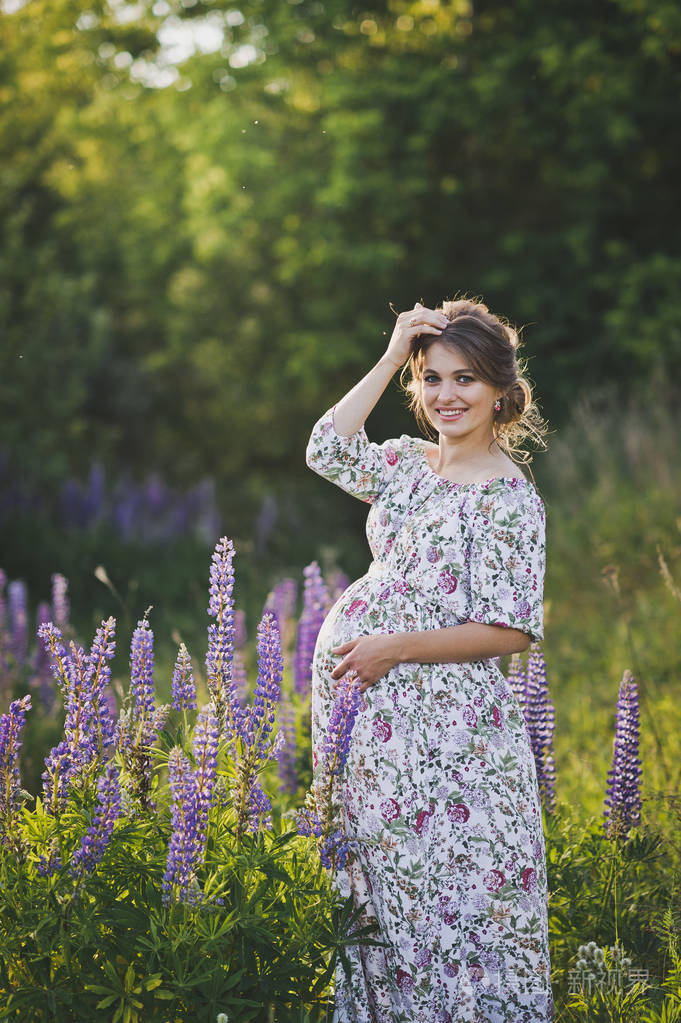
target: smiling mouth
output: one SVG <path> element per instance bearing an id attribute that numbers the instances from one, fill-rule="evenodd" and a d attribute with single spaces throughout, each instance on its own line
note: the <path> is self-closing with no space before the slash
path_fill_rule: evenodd
<path id="1" fill-rule="evenodd" d="M 451 409 L 437 409 L 438 414 L 442 419 L 449 420 L 455 420 L 461 417 L 467 409 L 463 408 Z"/>

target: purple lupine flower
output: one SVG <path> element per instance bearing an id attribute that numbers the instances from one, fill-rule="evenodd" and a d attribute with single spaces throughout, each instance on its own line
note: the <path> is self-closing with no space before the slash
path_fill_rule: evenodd
<path id="1" fill-rule="evenodd" d="M 52 619 L 57 628 L 63 631 L 68 626 L 70 609 L 69 602 L 67 595 L 68 585 L 67 579 L 61 573 L 54 573 L 51 578 L 52 586 Z"/>
<path id="2" fill-rule="evenodd" d="M 345 865 L 349 850 L 349 842 L 346 835 L 341 829 L 337 829 L 336 831 L 325 836 L 320 844 L 319 851 L 320 859 L 323 866 L 330 870 L 335 868 L 340 869 Z"/>
<path id="3" fill-rule="evenodd" d="M 115 719 L 111 712 L 109 699 L 107 692 L 111 675 L 111 669 L 108 663 L 113 657 L 115 652 L 115 636 L 116 620 L 111 617 L 102 622 L 95 635 L 88 658 L 88 665 L 86 677 L 87 695 L 92 711 L 92 718 L 97 738 L 99 755 L 107 755 L 111 752 L 115 741 Z"/>
<path id="4" fill-rule="evenodd" d="M 72 737 L 77 745 L 90 734 L 89 727 L 93 715 L 91 706 L 87 698 L 87 677 L 88 663 L 84 649 L 72 642 L 65 662 L 69 685 L 67 691 L 65 704 L 66 716 L 64 730 L 66 735 Z"/>
<path id="5" fill-rule="evenodd" d="M 186 900 L 200 860 L 202 844 L 198 834 L 200 811 L 197 779 L 186 755 L 180 748 L 176 747 L 171 752 L 169 758 L 169 783 L 172 797 L 171 834 L 168 850 L 166 868 L 162 883 L 163 898 L 166 903 L 170 901 L 174 888 L 180 901 Z"/>
<path id="6" fill-rule="evenodd" d="M 246 618 L 245 610 L 240 609 L 236 609 L 234 613 L 234 646 L 237 650 L 245 647 L 247 641 Z"/>
<path id="7" fill-rule="evenodd" d="M 130 662 L 131 679 L 130 690 L 133 695 L 135 703 L 140 715 L 146 718 L 153 715 L 156 707 L 155 702 L 155 693 L 153 677 L 154 667 L 153 633 L 146 619 L 138 620 L 137 627 L 133 634 L 131 645 Z"/>
<path id="8" fill-rule="evenodd" d="M 197 795 L 201 817 L 201 824 L 204 831 L 207 825 L 208 814 L 212 801 L 213 791 L 216 783 L 219 739 L 219 727 L 212 705 L 208 704 L 200 712 L 194 729 L 192 749 L 196 765 Z"/>
<path id="9" fill-rule="evenodd" d="M 70 867 L 71 874 L 79 878 L 91 873 L 102 858 L 113 832 L 115 822 L 121 815 L 121 794 L 118 768 L 113 764 L 108 764 L 97 783 L 97 804 L 93 822 L 88 828 L 79 848 L 74 853 Z"/>
<path id="10" fill-rule="evenodd" d="M 312 660 L 318 634 L 327 612 L 329 597 L 328 591 L 325 585 L 317 562 L 313 562 L 304 569 L 304 582 L 303 608 L 298 627 L 294 668 L 294 683 L 296 691 L 305 696 L 309 693 L 312 676 Z"/>
<path id="11" fill-rule="evenodd" d="M 290 699 L 282 698 L 279 717 L 279 733 L 284 737 L 277 756 L 281 792 L 294 795 L 297 791 L 298 781 L 296 766 L 297 753 L 296 742 L 296 733 L 294 709 Z"/>
<path id="12" fill-rule="evenodd" d="M 248 827 L 251 832 L 255 833 L 262 828 L 269 829 L 272 827 L 271 811 L 271 802 L 258 781 L 254 780 L 251 785 L 248 795 Z"/>
<path id="13" fill-rule="evenodd" d="M 68 669 L 68 656 L 62 641 L 62 631 L 50 622 L 40 626 L 38 630 L 38 636 L 51 656 L 53 678 L 57 681 L 60 690 L 65 701 L 71 684 Z"/>
<path id="14" fill-rule="evenodd" d="M 41 706 L 48 712 L 53 708 L 55 702 L 54 681 L 52 669 L 52 659 L 49 651 L 42 642 L 37 643 L 33 659 L 33 675 L 32 684 L 39 690 Z M 49 604 L 42 602 L 37 607 L 37 633 L 40 638 L 41 627 L 49 623 L 51 613 Z"/>
<path id="15" fill-rule="evenodd" d="M 546 678 L 545 662 L 540 643 L 536 640 L 530 646 L 527 664 L 527 693 L 530 739 L 534 756 L 539 790 L 546 813 L 551 813 L 554 807 L 555 799 L 554 791 L 555 775 L 553 756 L 554 710 L 549 694 Z"/>
<path id="16" fill-rule="evenodd" d="M 27 655 L 28 633 L 27 590 L 25 583 L 20 580 L 15 580 L 8 585 L 8 597 L 10 628 L 10 650 L 17 667 L 21 668 L 25 664 Z"/>
<path id="17" fill-rule="evenodd" d="M 272 733 L 279 699 L 283 668 L 283 657 L 276 615 L 269 611 L 264 614 L 257 631 L 258 674 L 255 688 L 253 704 L 242 711 L 243 731 L 236 739 L 231 736 L 236 767 L 233 800 L 237 821 L 237 837 L 241 837 L 246 829 L 254 831 L 261 827 L 271 827 L 271 805 L 256 778 L 264 763 L 278 755 L 282 735 L 273 740 Z"/>
<path id="18" fill-rule="evenodd" d="M 47 856 L 40 854 L 36 869 L 38 875 L 45 878 L 53 876 L 62 866 L 61 857 L 57 848 L 51 848 Z"/>
<path id="19" fill-rule="evenodd" d="M 612 766 L 608 774 L 608 785 L 604 812 L 606 836 L 611 838 L 621 830 L 627 831 L 631 827 L 640 823 L 641 800 L 640 783 L 642 772 L 639 756 L 639 708 L 637 684 L 631 672 L 626 670 L 620 685 L 616 716 Z"/>
<path id="20" fill-rule="evenodd" d="M 153 715 L 146 721 L 145 726 L 142 731 L 142 741 L 143 745 L 151 745 L 156 739 L 158 735 L 163 729 L 166 723 L 170 707 L 166 704 L 155 708 Z"/>
<path id="21" fill-rule="evenodd" d="M 248 744 L 255 749 L 258 758 L 264 757 L 266 745 L 274 724 L 276 711 L 279 701 L 283 667 L 283 658 L 279 630 L 276 617 L 272 612 L 265 612 L 258 627 L 257 638 L 258 673 L 255 689 L 253 703 L 246 717 L 246 732 Z"/>
<path id="22" fill-rule="evenodd" d="M 172 707 L 176 710 L 180 711 L 196 709 L 196 688 L 194 680 L 191 660 L 184 642 L 179 648 L 172 678 Z"/>
<path id="23" fill-rule="evenodd" d="M 339 682 L 336 696 L 328 724 L 326 734 L 321 745 L 321 751 L 324 774 L 337 775 L 341 774 L 347 760 L 352 732 L 358 711 L 361 696 L 358 683 L 351 676 L 346 675 Z"/>
<path id="24" fill-rule="evenodd" d="M 297 584 L 295 579 L 287 577 L 278 582 L 270 592 L 266 600 L 264 610 L 273 612 L 277 617 L 280 633 L 283 637 L 288 621 L 294 617 L 297 599 Z"/>
<path id="25" fill-rule="evenodd" d="M 221 732 L 226 731 L 229 739 L 233 742 L 243 735 L 244 723 L 242 710 L 239 703 L 232 675 L 232 666 L 234 643 L 234 613 L 233 596 L 234 576 L 232 567 L 234 548 L 231 541 L 222 536 L 213 553 L 210 573 L 209 602 L 208 613 L 217 620 L 208 626 L 208 649 L 206 659 L 207 683 L 216 712 Z"/>
<path id="26" fill-rule="evenodd" d="M 359 683 L 353 673 L 348 673 L 340 680 L 336 697 L 329 720 L 325 737 L 321 745 L 320 757 L 312 790 L 308 793 L 304 806 L 297 815 L 297 825 L 299 834 L 315 836 L 322 864 L 329 869 L 339 869 L 344 865 L 349 851 L 349 840 L 339 825 L 338 806 L 334 791 L 336 780 L 343 770 L 347 761 L 351 737 L 361 698 Z"/>
<path id="27" fill-rule="evenodd" d="M 55 813 L 61 803 L 67 796 L 67 787 L 70 780 L 76 773 L 77 769 L 74 763 L 69 741 L 65 739 L 52 749 L 45 759 L 45 769 L 42 774 L 44 800 L 45 806 L 50 813 Z"/>
<path id="28" fill-rule="evenodd" d="M 111 617 L 102 623 L 96 633 L 89 654 L 71 641 L 68 655 L 62 643 L 60 630 L 51 623 L 42 624 L 38 630 L 40 638 L 51 653 L 54 673 L 62 690 L 65 707 L 64 740 L 47 756 L 43 782 L 46 805 L 55 813 L 59 802 L 65 797 L 68 783 L 79 775 L 89 772 L 101 758 L 111 752 L 115 737 L 115 722 L 110 710 L 107 690 L 111 672 L 108 662 L 112 659 L 115 649 L 115 619 Z"/>
<path id="29" fill-rule="evenodd" d="M 19 805 L 20 776 L 19 771 L 19 753 L 21 746 L 21 733 L 24 726 L 26 713 L 31 707 L 31 696 L 27 695 L 10 703 L 9 712 L 0 716 L 0 841 L 6 844 L 12 833 L 12 818 Z"/>

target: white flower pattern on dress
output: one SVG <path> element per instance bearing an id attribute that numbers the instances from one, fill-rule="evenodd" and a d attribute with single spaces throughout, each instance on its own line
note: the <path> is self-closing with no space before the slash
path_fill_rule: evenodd
<path id="1" fill-rule="evenodd" d="M 332 878 L 338 890 L 364 907 L 363 921 L 377 923 L 382 947 L 354 946 L 349 950 L 350 976 L 338 963 L 334 1023 L 544 1023 L 555 1018 L 550 978 L 545 847 L 535 765 L 522 712 L 494 657 L 473 662 L 438 664 L 400 663 L 363 695 L 343 776 L 336 783 L 351 850 L 346 866 Z M 440 628 L 471 621 L 520 629 L 536 640 L 543 638 L 543 587 L 545 567 L 545 512 L 542 500 L 529 480 L 509 476 L 474 484 L 454 484 L 431 470 L 423 440 L 404 435 L 380 445 L 369 442 L 364 429 L 347 438 L 335 433 L 332 408 L 315 423 L 307 448 L 307 464 L 322 476 L 370 505 L 366 531 L 373 557 L 367 573 L 348 587 L 331 609 L 320 630 L 313 659 L 312 734 L 314 766 L 335 695 L 330 673 L 340 659 L 331 649 L 359 635 Z"/>

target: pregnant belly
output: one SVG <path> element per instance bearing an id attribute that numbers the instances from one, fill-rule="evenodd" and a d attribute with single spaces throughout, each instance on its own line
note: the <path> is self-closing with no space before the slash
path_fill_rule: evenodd
<path id="1" fill-rule="evenodd" d="M 423 628 L 417 606 L 406 594 L 394 589 L 394 585 L 369 573 L 356 581 L 344 591 L 326 616 L 316 642 L 327 650 L 362 635 L 408 631 Z"/>

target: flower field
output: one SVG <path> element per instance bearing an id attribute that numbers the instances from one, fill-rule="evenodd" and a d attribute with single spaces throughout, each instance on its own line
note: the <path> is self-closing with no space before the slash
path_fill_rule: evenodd
<path id="1" fill-rule="evenodd" d="M 255 631 L 234 601 L 234 546 L 224 536 L 215 547 L 208 575 L 208 631 L 205 655 L 178 640 L 172 661 L 157 658 L 151 612 L 138 620 L 129 637 L 129 679 L 124 687 L 112 670 L 122 626 L 105 617 L 87 647 L 77 642 L 70 619 L 68 581 L 55 573 L 49 600 L 32 607 L 24 583 L 0 577 L 0 680 L 4 712 L 0 718 L 0 1019 L 84 1021 L 312 1021 L 332 1018 L 334 968 L 347 943 L 373 940 L 330 887 L 328 868 L 343 860 L 348 841 L 323 782 L 312 793 L 309 736 L 310 663 L 318 629 L 347 578 L 308 564 L 300 580 L 281 577 L 269 594 Z M 612 633 L 600 641 L 615 646 L 622 634 L 634 667 L 609 680 L 603 711 L 577 692 L 564 662 L 554 663 L 565 629 L 552 650 L 534 642 L 524 657 L 511 657 L 505 670 L 524 715 L 537 769 L 547 846 L 553 988 L 559 1020 L 617 1020 L 652 1023 L 681 1019 L 678 800 L 675 783 L 674 709 L 664 692 L 652 692 L 650 678 L 674 669 L 674 647 L 651 641 L 642 660 L 638 638 L 645 607 L 653 608 L 659 629 L 673 637 L 680 613 L 674 549 L 667 544 L 667 557 L 659 545 L 635 614 L 629 606 L 612 619 Z M 322 779 L 341 771 L 361 697 L 348 682 L 341 687 L 323 753 Z M 578 753 L 599 741 L 602 780 L 581 784 L 575 768 Z M 623 593 L 628 573 L 613 560 L 602 584 L 606 596 L 616 581 Z M 550 584 L 546 599 L 549 624 L 563 613 Z M 598 657 L 592 657 L 592 679 L 602 681 Z M 569 527 L 556 518 L 559 545 Z M 583 644 L 595 642 L 587 627 Z"/>

